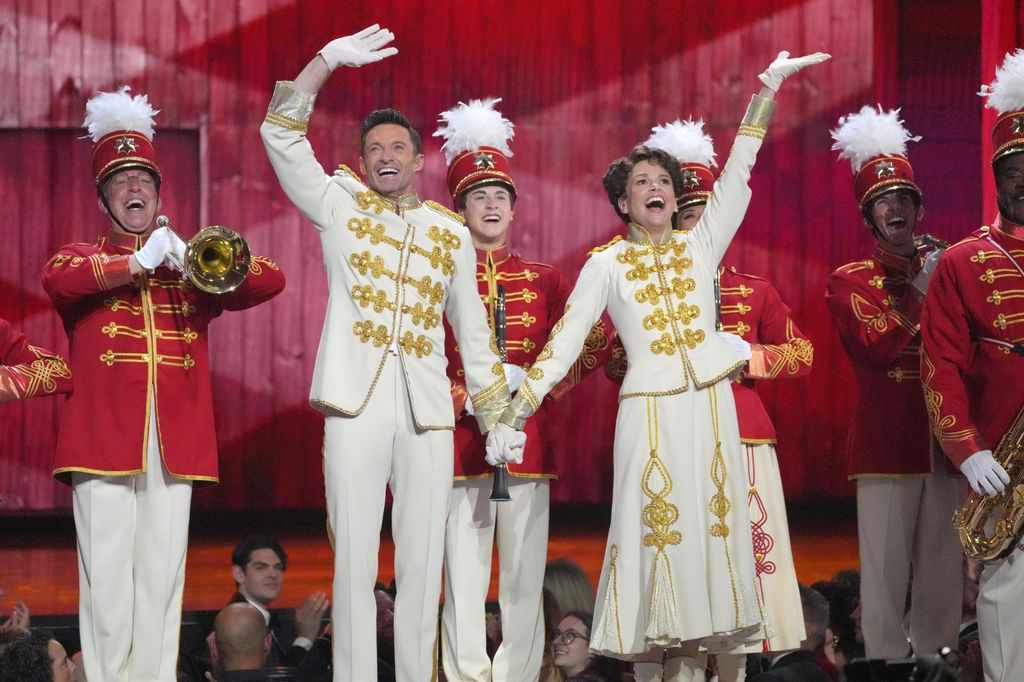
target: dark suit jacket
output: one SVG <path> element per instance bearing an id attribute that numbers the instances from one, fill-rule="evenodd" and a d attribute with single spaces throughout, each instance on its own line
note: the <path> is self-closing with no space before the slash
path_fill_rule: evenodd
<path id="1" fill-rule="evenodd" d="M 308 650 L 294 645 L 294 641 L 297 637 L 293 609 L 273 609 L 271 613 L 269 626 L 272 642 L 271 649 L 268 655 L 266 665 L 271 668 L 281 666 L 297 667 L 306 655 Z M 237 591 L 232 595 L 229 603 L 247 602 L 246 598 Z"/>
<path id="2" fill-rule="evenodd" d="M 816 661 L 814 652 L 803 650 L 798 650 L 786 655 L 775 662 L 770 669 L 751 678 L 750 682 L 832 682 L 828 676 Z"/>

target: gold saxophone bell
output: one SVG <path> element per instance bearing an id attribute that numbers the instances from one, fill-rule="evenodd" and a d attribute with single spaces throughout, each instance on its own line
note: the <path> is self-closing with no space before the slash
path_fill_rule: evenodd
<path id="1" fill-rule="evenodd" d="M 238 233 L 224 226 L 214 225 L 203 228 L 187 243 L 184 258 L 181 262 L 173 254 L 168 256 L 168 260 L 176 267 L 199 289 L 207 293 L 220 294 L 231 292 L 244 281 L 249 271 L 250 253 L 247 243 Z M 166 227 L 177 235 L 166 216 L 159 216 L 156 221 L 157 227 Z"/>
<path id="2" fill-rule="evenodd" d="M 1011 480 L 1002 493 L 990 497 L 971 491 L 967 500 L 954 514 L 953 525 L 957 531 L 966 556 L 975 561 L 993 562 L 1008 556 L 1019 544 L 1024 533 L 1024 408 L 1018 414 L 1009 430 L 1003 436 L 993 454 L 994 459 L 1005 469 Z"/>

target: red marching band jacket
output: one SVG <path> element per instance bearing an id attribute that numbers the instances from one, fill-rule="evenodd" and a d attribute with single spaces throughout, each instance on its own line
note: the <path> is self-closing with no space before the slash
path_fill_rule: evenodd
<path id="1" fill-rule="evenodd" d="M 164 267 L 132 277 L 127 258 L 149 238 L 112 232 L 92 244 L 66 244 L 44 267 L 43 284 L 63 322 L 69 341 L 70 364 L 75 373 L 75 387 L 66 402 L 56 448 L 54 477 L 69 483 L 71 471 L 104 475 L 126 475 L 145 472 L 150 411 L 156 410 L 160 449 L 165 469 L 176 478 L 207 482 L 217 482 L 217 454 L 210 381 L 207 327 L 223 310 L 240 310 L 259 304 L 282 291 L 286 282 L 277 265 L 265 257 L 253 256 L 246 280 L 233 292 L 215 296 L 198 290 L 178 273 Z"/>
<path id="2" fill-rule="evenodd" d="M 547 341 L 550 331 L 562 316 L 571 288 L 561 274 L 550 265 L 528 261 L 504 247 L 487 251 L 477 250 L 477 278 L 480 295 L 493 328 L 499 283 L 505 287 L 507 352 L 508 363 L 529 369 Z M 464 414 L 467 395 L 463 368 L 453 334 L 445 321 L 447 368 L 456 416 L 454 478 L 460 480 L 488 477 L 494 473 L 484 460 L 485 437 L 481 434 L 474 418 Z M 509 475 L 524 478 L 557 478 L 550 451 L 544 447 L 544 423 L 548 400 L 523 428 L 527 438 L 522 464 L 508 464 Z M 566 376 L 548 395 L 555 400 L 579 382 L 583 376 L 604 364 L 610 356 L 614 333 L 600 320 L 588 336 L 583 351 Z"/>
<path id="3" fill-rule="evenodd" d="M 782 300 L 776 289 L 766 279 L 739 272 L 733 267 L 719 269 L 722 331 L 736 334 L 751 344 L 752 355 L 742 375 L 731 383 L 736 406 L 741 442 L 749 444 L 773 444 L 777 442 L 775 428 L 755 388 L 755 381 L 802 376 L 809 373 L 813 360 L 813 347 L 810 341 L 797 327 L 786 304 Z M 623 348 L 616 338 L 612 361 L 606 367 L 606 374 L 614 381 L 621 384 L 627 365 Z"/>
<path id="4" fill-rule="evenodd" d="M 1024 404 L 1024 348 L 1014 349 L 1015 344 L 1024 343 L 1024 237 L 1024 228 L 998 220 L 993 226 L 981 228 L 949 248 L 942 257 L 930 282 L 922 317 L 923 350 L 921 364 L 927 406 L 933 432 L 950 461 L 958 466 L 977 451 L 995 448 Z"/>
<path id="5" fill-rule="evenodd" d="M 30 345 L 26 336 L 13 328 L 7 320 L 0 319 L 0 403 L 28 398 L 69 392 L 71 388 L 71 373 L 64 358 L 48 350 Z"/>
<path id="6" fill-rule="evenodd" d="M 920 366 L 920 331 L 921 301 L 910 285 L 922 266 L 922 254 L 906 258 L 877 249 L 871 258 L 844 265 L 832 273 L 828 284 L 826 298 L 833 322 L 854 371 L 859 392 L 848 444 L 848 477 L 873 476 L 925 475 L 933 472 L 927 415 L 922 397 Z"/>

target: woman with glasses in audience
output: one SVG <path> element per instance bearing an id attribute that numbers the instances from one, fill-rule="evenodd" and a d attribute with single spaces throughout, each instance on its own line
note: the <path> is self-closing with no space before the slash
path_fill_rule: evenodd
<path id="1" fill-rule="evenodd" d="M 562 674 L 566 682 L 619 682 L 628 667 L 623 661 L 593 654 L 589 650 L 589 639 L 592 623 L 592 613 L 580 611 L 570 611 L 563 617 L 558 626 L 550 635 L 551 654 L 555 665 Z"/>

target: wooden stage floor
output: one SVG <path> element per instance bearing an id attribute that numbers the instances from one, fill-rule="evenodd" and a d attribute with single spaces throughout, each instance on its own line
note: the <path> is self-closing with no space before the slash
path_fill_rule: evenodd
<path id="1" fill-rule="evenodd" d="M 251 533 L 265 533 L 277 536 L 290 558 L 279 607 L 296 606 L 309 594 L 318 590 L 331 591 L 332 553 L 326 536 L 323 511 L 246 514 L 196 511 L 192 514 L 184 602 L 184 610 L 216 609 L 224 605 L 234 590 L 230 569 L 230 552 L 237 539 Z M 7 615 L 14 600 L 26 601 L 32 613 L 43 615 L 76 613 L 78 607 L 77 572 L 73 520 L 69 517 L 26 517 L 0 516 L 0 587 L 5 593 L 0 599 L 0 613 Z M 788 511 L 798 578 L 806 584 L 829 579 L 839 570 L 858 567 L 855 512 L 852 502 L 794 506 Z M 605 546 L 609 510 L 603 506 L 556 505 L 552 511 L 548 559 L 567 557 L 579 562 L 596 586 Z M 379 581 L 387 583 L 393 578 L 393 544 L 386 524 L 381 545 Z M 496 598 L 497 562 L 495 558 L 490 599 Z"/>

